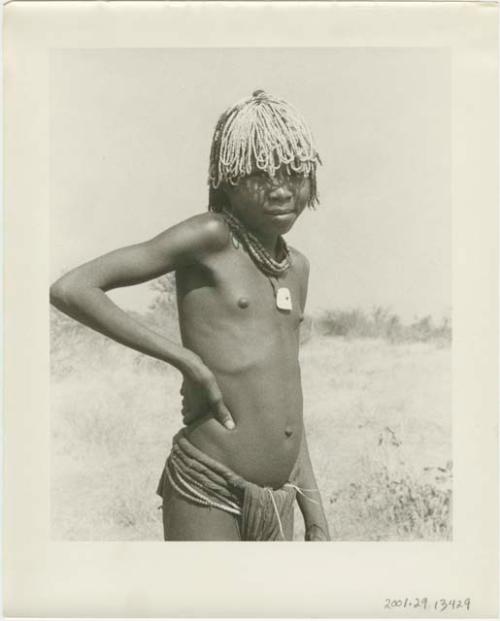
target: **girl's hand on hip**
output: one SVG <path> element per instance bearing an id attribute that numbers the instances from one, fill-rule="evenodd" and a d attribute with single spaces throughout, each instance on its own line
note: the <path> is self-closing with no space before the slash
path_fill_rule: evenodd
<path id="1" fill-rule="evenodd" d="M 214 375 L 203 362 L 200 361 L 190 365 L 189 369 L 184 372 L 184 380 L 180 392 L 182 396 L 182 411 L 184 423 L 188 424 L 201 416 L 207 416 L 207 409 L 226 429 L 231 430 L 235 428 L 235 423 L 228 409 L 224 403 L 221 392 Z"/>

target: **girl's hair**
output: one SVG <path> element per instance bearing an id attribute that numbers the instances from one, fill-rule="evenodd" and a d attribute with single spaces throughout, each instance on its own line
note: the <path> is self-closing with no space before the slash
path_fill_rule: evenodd
<path id="1" fill-rule="evenodd" d="M 222 184 L 236 185 L 241 178 L 258 170 L 263 171 L 273 177 L 276 171 L 283 166 L 289 174 L 296 173 L 309 177 L 311 190 L 308 205 L 312 208 L 319 202 L 316 181 L 317 164 L 322 162 L 315 148 L 311 132 L 302 117 L 295 108 L 285 101 L 270 95 L 261 90 L 257 90 L 248 98 L 237 103 L 226 110 L 219 119 L 215 128 L 210 154 L 209 177 L 209 210 L 219 212 L 225 207 L 230 207 Z"/>

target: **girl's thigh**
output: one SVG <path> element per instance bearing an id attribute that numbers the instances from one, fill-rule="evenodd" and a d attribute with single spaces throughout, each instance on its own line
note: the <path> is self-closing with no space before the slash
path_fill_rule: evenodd
<path id="1" fill-rule="evenodd" d="M 241 541 L 237 516 L 215 508 L 197 505 L 183 498 L 167 482 L 165 486 L 163 502 L 163 517 L 164 537 L 165 541 Z"/>

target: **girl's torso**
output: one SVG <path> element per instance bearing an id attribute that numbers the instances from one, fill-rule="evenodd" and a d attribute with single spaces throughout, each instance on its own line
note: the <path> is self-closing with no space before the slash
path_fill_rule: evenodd
<path id="1" fill-rule="evenodd" d="M 184 346 L 198 354 L 215 376 L 226 404 L 236 424 L 235 430 L 227 430 L 207 412 L 196 387 L 187 385 L 184 397 L 191 410 L 200 414 L 186 429 L 189 439 L 200 449 L 229 467 L 246 479 L 263 486 L 280 487 L 288 478 L 297 458 L 302 434 L 302 393 L 298 357 L 299 327 L 302 316 L 301 300 L 305 283 L 301 282 L 301 272 L 292 254 L 292 265 L 278 281 L 278 287 L 287 287 L 291 293 L 292 310 L 284 311 L 277 308 L 274 290 L 269 278 L 260 271 L 241 247 L 237 248 L 230 244 L 227 249 L 199 264 L 177 270 L 176 275 L 180 328 Z"/>

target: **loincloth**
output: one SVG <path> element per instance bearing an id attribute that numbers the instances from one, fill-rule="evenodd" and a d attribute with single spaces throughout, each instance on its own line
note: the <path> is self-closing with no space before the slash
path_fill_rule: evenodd
<path id="1" fill-rule="evenodd" d="M 165 487 L 168 483 L 182 497 L 196 504 L 216 508 L 235 515 L 238 521 L 242 540 L 254 541 L 292 540 L 293 535 L 293 510 L 297 491 L 302 492 L 295 483 L 298 475 L 298 461 L 293 469 L 288 482 L 278 489 L 260 486 L 245 480 L 230 469 L 207 455 L 192 444 L 181 429 L 174 438 L 172 450 L 167 460 L 158 485 L 157 492 L 162 498 L 166 498 Z"/>

